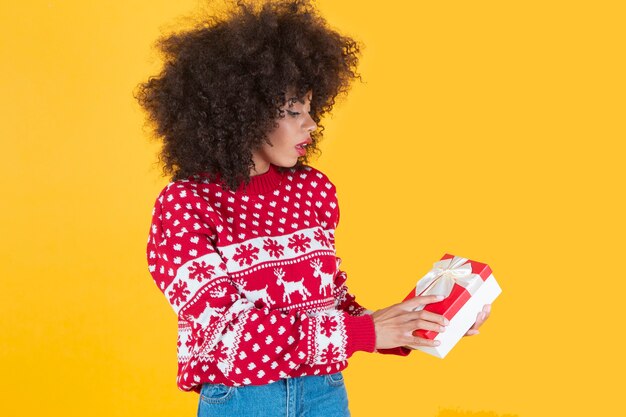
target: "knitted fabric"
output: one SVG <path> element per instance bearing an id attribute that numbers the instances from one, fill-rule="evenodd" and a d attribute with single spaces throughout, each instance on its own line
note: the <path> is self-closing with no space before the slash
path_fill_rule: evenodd
<path id="1" fill-rule="evenodd" d="M 347 290 L 345 272 L 339 269 L 342 260 L 336 256 L 334 234 L 340 218 L 335 186 L 323 173 L 313 167 L 293 168 L 282 171 L 272 164 L 266 173 L 251 177 L 251 183 L 234 191 L 228 190 L 217 178 L 210 182 L 207 175 L 198 175 L 169 183 L 156 198 L 147 248 L 149 270 L 155 282 L 178 316 L 178 366 L 177 385 L 181 390 L 198 392 L 204 382 L 219 383 L 233 386 L 267 384 L 282 378 L 333 373 L 345 368 L 349 357 L 356 351 L 374 352 L 376 339 L 372 318 Z"/>

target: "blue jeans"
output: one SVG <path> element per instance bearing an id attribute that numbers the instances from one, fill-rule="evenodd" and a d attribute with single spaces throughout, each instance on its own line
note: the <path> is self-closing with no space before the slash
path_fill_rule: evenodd
<path id="1" fill-rule="evenodd" d="M 203 384 L 201 388 L 197 417 L 211 417 L 215 416 L 226 417 L 349 417 L 348 401 L 342 372 L 333 374 L 317 376 L 306 376 L 279 380 L 270 384 L 257 386 L 251 385 L 236 387 L 232 387 L 221 384 Z"/>

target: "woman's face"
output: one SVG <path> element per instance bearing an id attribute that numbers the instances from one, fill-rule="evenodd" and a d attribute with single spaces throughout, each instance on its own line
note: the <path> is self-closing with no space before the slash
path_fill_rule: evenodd
<path id="1" fill-rule="evenodd" d="M 277 119 L 278 126 L 267 135 L 271 145 L 264 142 L 261 147 L 254 151 L 252 157 L 256 167 L 249 174 L 253 176 L 267 172 L 270 163 L 282 167 L 291 167 L 295 165 L 299 157 L 305 154 L 306 150 L 301 146 L 311 142 L 310 133 L 316 129 L 317 125 L 309 113 L 312 95 L 312 91 L 308 91 L 305 95 L 303 103 L 293 96 L 293 91 L 289 91 L 286 104 L 281 109 L 285 111 L 284 117 Z"/>

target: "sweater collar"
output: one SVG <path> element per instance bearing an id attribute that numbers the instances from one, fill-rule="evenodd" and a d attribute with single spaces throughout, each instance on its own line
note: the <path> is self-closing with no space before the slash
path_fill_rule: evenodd
<path id="1" fill-rule="evenodd" d="M 243 181 L 236 190 L 235 193 L 248 194 L 265 194 L 276 190 L 282 180 L 282 175 L 278 168 L 274 165 L 270 163 L 268 171 L 262 174 L 251 176 L 248 184 L 246 186 Z M 218 184 L 225 189 L 229 189 L 222 181 L 219 171 L 212 175 L 204 172 L 199 176 L 209 178 L 211 182 Z"/>
<path id="2" fill-rule="evenodd" d="M 275 190 L 281 182 L 282 177 L 276 166 L 270 163 L 268 171 L 262 174 L 255 175 L 250 177 L 250 182 L 244 187 L 243 183 L 239 186 L 236 192 L 247 194 L 264 194 Z"/>

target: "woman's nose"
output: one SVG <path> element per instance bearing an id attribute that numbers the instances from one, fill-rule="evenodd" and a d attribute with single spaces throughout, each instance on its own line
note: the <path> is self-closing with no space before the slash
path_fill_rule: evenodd
<path id="1" fill-rule="evenodd" d="M 312 118 L 310 114 L 307 113 L 307 116 L 304 128 L 308 131 L 311 132 L 316 130 L 317 129 L 317 125 L 313 118 Z"/>

